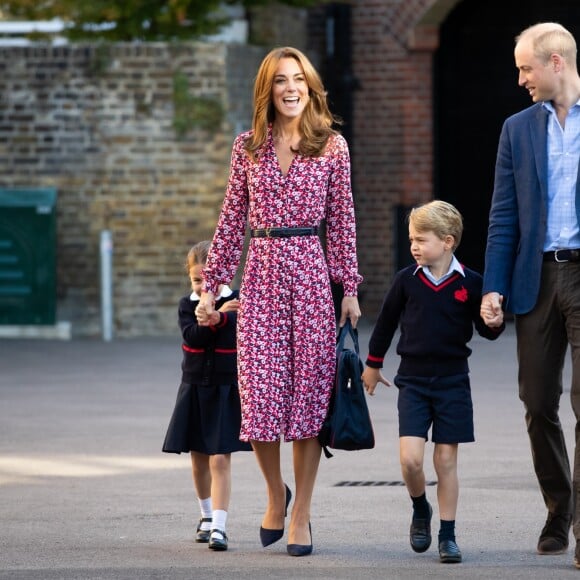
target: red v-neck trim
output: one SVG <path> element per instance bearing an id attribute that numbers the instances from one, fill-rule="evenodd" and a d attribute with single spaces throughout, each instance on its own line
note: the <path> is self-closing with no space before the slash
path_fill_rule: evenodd
<path id="1" fill-rule="evenodd" d="M 431 282 L 421 269 L 417 274 L 422 282 L 426 285 L 433 290 L 437 292 L 441 290 L 450 284 L 458 279 L 461 275 L 457 272 L 456 272 L 449 278 L 440 284 L 436 285 Z"/>

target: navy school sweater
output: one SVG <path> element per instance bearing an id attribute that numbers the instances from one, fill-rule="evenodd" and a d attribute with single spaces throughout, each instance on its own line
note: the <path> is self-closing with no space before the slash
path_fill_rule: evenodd
<path id="1" fill-rule="evenodd" d="M 437 287 L 429 280 L 421 269 L 414 274 L 418 265 L 414 264 L 403 269 L 396 274 L 391 287 L 387 293 L 369 342 L 369 353 L 366 363 L 369 367 L 380 369 L 398 326 L 401 333 L 396 352 L 401 357 L 398 374 L 412 376 L 446 376 L 469 372 L 467 360 L 472 351 L 467 345 L 473 335 L 473 327 L 484 338 L 494 340 L 504 331 L 505 324 L 495 330 L 487 327 L 480 315 L 482 278 L 479 273 L 464 267 L 465 278 L 456 272 Z"/>
<path id="2" fill-rule="evenodd" d="M 183 342 L 182 381 L 191 384 L 210 384 L 215 385 L 237 383 L 237 362 L 236 339 L 237 312 L 220 312 L 220 321 L 218 325 L 207 327 L 198 325 L 195 310 L 200 300 L 191 300 L 190 296 L 185 296 L 179 301 L 178 320 L 182 334 Z M 233 291 L 230 296 L 217 300 L 215 307 L 217 311 L 225 302 L 239 297 L 238 291 Z"/>

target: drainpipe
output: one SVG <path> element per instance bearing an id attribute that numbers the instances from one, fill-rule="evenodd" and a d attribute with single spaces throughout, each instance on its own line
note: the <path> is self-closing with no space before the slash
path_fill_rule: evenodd
<path id="1" fill-rule="evenodd" d="M 113 310 L 112 287 L 112 257 L 113 249 L 112 234 L 110 230 L 102 230 L 100 234 L 100 258 L 101 302 L 101 320 L 102 340 L 109 343 L 113 337 Z"/>

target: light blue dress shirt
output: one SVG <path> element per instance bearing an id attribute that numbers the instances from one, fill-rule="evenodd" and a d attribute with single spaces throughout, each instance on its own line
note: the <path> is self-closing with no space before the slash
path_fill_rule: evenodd
<path id="1" fill-rule="evenodd" d="M 546 101 L 542 104 L 550 113 L 548 120 L 548 198 L 547 231 L 544 247 L 544 251 L 580 248 L 580 231 L 576 216 L 575 200 L 580 156 L 580 99 L 569 111 L 566 119 L 564 129 L 559 123 L 556 112 L 551 102 Z"/>

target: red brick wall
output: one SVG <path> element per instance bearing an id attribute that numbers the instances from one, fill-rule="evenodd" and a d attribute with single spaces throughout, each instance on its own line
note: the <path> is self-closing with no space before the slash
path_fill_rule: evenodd
<path id="1" fill-rule="evenodd" d="M 432 198 L 433 157 L 432 120 L 432 56 L 437 40 L 436 27 L 419 25 L 426 11 L 438 3 L 430 0 L 362 0 L 352 3 L 353 71 L 361 86 L 355 95 L 353 175 L 357 213 L 360 268 L 365 280 L 361 290 L 364 315 L 373 319 L 380 306 L 384 294 L 397 267 L 396 231 L 398 206 L 408 207 Z"/>

